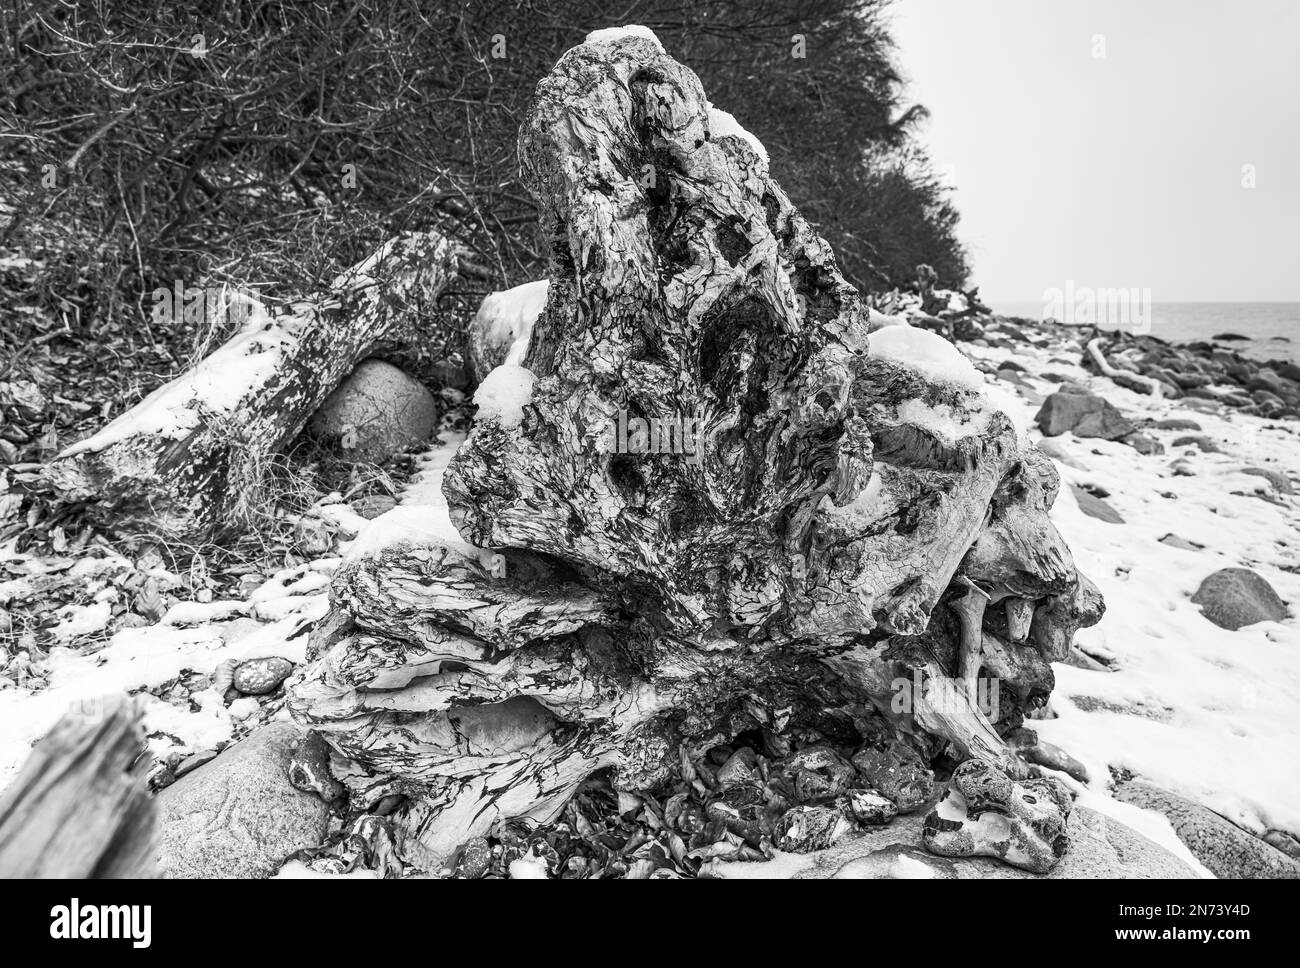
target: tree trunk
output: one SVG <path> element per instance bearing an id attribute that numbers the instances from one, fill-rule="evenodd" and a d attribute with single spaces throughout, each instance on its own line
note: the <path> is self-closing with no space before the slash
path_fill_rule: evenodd
<path id="1" fill-rule="evenodd" d="M 1058 485 L 1052 467 L 978 392 L 876 350 L 866 308 L 838 271 L 831 250 L 793 208 L 747 137 L 720 136 L 697 77 L 648 39 L 628 37 L 574 47 L 538 86 L 534 108 L 520 135 L 521 162 L 553 246 L 548 297 L 523 363 L 498 367 L 480 389 L 478 422 L 449 467 L 443 489 L 462 541 L 409 542 L 345 563 L 334 583 L 334 619 L 312 645 L 317 658 L 290 687 L 293 713 L 325 734 L 359 809 L 397 791 L 412 797 L 402 816 L 409 859 L 429 865 L 506 817 L 550 818 L 589 772 L 612 765 L 620 790 L 650 789 L 672 775 L 687 755 L 754 729 L 774 733 L 835 718 L 881 727 L 924 754 L 981 758 L 1016 776 L 1025 768 L 1000 737 L 1045 697 L 1044 663 L 1007 659 L 1049 647 L 1100 616 L 1100 602 L 1046 516 Z M 975 704 L 974 679 L 995 653 L 1017 680 L 1001 695 L 996 728 Z M 986 607 L 960 622 L 972 591 Z M 668 447 L 641 447 L 656 429 Z"/>
<path id="2" fill-rule="evenodd" d="M 0 800 L 0 878 L 133 878 L 158 876 L 155 859 L 156 815 L 145 781 L 144 739 L 137 704 L 123 694 L 106 700 L 100 709 L 66 714 L 37 746 Z"/>
<path id="3" fill-rule="evenodd" d="M 400 236 L 338 278 L 329 296 L 295 306 L 292 313 L 273 317 L 258 304 L 242 330 L 198 365 L 156 391 L 94 435 L 67 448 L 46 468 L 45 477 L 62 503 L 84 503 L 86 511 L 119 527 L 130 521 L 161 535 L 189 538 L 205 537 L 237 522 L 236 503 L 256 487 L 269 457 L 293 439 L 327 396 L 357 365 L 383 343 L 408 344 L 420 332 L 414 322 L 435 312 L 434 301 L 457 270 L 456 248 L 435 232 Z"/>

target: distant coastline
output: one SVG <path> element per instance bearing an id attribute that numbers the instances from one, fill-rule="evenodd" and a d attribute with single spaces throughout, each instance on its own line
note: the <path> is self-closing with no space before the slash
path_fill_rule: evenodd
<path id="1" fill-rule="evenodd" d="M 1207 342 L 1224 333 L 1247 337 L 1243 340 L 1223 341 L 1222 345 L 1251 358 L 1263 361 L 1280 360 L 1300 363 L 1300 302 L 1153 302 L 1151 308 L 1150 334 L 1173 343 Z M 1046 302 L 1042 300 L 1035 302 L 990 302 L 990 309 L 1001 315 L 1043 319 Z M 1108 325 L 1103 321 L 1101 328 L 1131 331 L 1132 327 Z"/>

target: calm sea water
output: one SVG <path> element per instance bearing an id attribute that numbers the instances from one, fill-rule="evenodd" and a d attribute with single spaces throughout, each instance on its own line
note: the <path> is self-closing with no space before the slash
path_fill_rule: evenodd
<path id="1" fill-rule="evenodd" d="M 1246 341 L 1223 342 L 1224 347 L 1261 360 L 1278 359 L 1300 363 L 1300 303 L 1240 302 L 1236 303 L 1154 303 L 1151 307 L 1151 335 L 1173 342 L 1208 341 L 1218 334 L 1233 333 L 1249 337 Z M 1044 316 L 1045 302 L 1031 303 L 992 303 L 991 308 L 997 313 L 1038 319 Z M 1125 328 L 1118 325 L 1105 328 Z"/>

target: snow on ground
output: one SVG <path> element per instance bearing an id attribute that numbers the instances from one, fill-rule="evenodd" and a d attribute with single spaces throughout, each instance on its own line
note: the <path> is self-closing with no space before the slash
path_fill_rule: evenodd
<path id="1" fill-rule="evenodd" d="M 1023 347 L 1016 356 L 1029 370 L 1027 382 L 1045 396 L 1057 388 L 1032 376 L 1049 370 L 1090 385 L 1131 417 L 1194 419 L 1223 449 L 1221 454 L 1200 453 L 1195 447 L 1172 447 L 1174 439 L 1195 432 L 1148 430 L 1168 448 L 1164 455 L 1142 456 L 1124 444 L 1063 435 L 1052 440 L 1086 471 L 1058 463 L 1063 489 L 1051 514 L 1081 568 L 1101 589 L 1108 609 L 1099 626 L 1081 631 L 1075 641 L 1085 652 L 1112 662 L 1119 671 L 1090 671 L 1058 663 L 1051 705 L 1059 718 L 1028 723 L 1042 738 L 1074 755 L 1089 768 L 1092 790 L 1103 795 L 1111 767 L 1122 768 L 1201 803 L 1260 834 L 1268 827 L 1300 832 L 1300 772 L 1294 761 L 1300 746 L 1300 629 L 1295 618 L 1227 631 L 1209 622 L 1189 600 L 1205 576 L 1223 567 L 1249 567 L 1261 574 L 1293 608 L 1300 609 L 1300 522 L 1295 497 L 1273 493 L 1267 481 L 1241 473 L 1243 466 L 1260 466 L 1300 476 L 1300 444 L 1293 425 L 1232 413 L 1205 413 L 1186 403 L 1141 396 L 1055 359 L 1052 351 Z M 1082 514 L 1068 484 L 1103 488 L 1126 524 L 1110 524 Z M 1169 533 L 1206 547 L 1190 552 L 1159 542 Z M 1007 358 L 1005 351 L 973 348 L 971 353 L 995 362 Z M 1039 405 L 1021 398 L 1022 418 L 1030 422 Z M 1184 459 L 1195 476 L 1175 476 L 1171 464 Z"/>
<path id="2" fill-rule="evenodd" d="M 420 456 L 420 469 L 401 492 L 396 508 L 367 521 L 334 495 L 311 512 L 356 537 L 339 543 L 345 558 L 325 557 L 280 570 L 266 578 L 241 601 L 181 602 L 170 607 L 157 625 L 119 630 L 97 653 L 61 647 L 51 649 L 49 686 L 37 692 L 15 687 L 0 691 L 0 790 L 12 778 L 32 747 L 69 708 L 92 704 L 107 694 L 156 688 L 188 672 L 208 675 L 223 661 L 277 656 L 303 663 L 310 627 L 327 613 L 329 578 L 342 561 L 398 543 L 437 543 L 479 560 L 486 567 L 501 566 L 500 556 L 465 543 L 451 524 L 441 488 L 443 475 L 464 434 L 443 431 L 442 441 Z M 191 694 L 198 711 L 144 693 L 146 732 L 158 735 L 152 742 L 156 750 L 179 750 L 183 755 L 213 748 L 231 740 L 236 724 L 257 711 L 257 704 L 237 700 L 227 708 L 217 693 L 210 689 Z M 83 606 L 68 606 L 52 633 L 63 643 L 104 629 L 111 614 L 107 600 Z M 106 570 L 130 565 L 122 558 L 85 559 L 74 565 L 70 573 L 88 578 Z M 26 577 L 7 582 L 0 590 L 12 593 Z M 30 562 L 32 575 L 40 575 L 40 560 Z M 160 571 L 154 575 L 172 584 L 177 579 Z"/>
<path id="3" fill-rule="evenodd" d="M 452 457 L 465 438 L 464 434 L 443 432 L 443 443 L 430 449 L 420 456 L 421 468 L 402 492 L 397 506 L 368 522 L 346 549 L 345 560 L 354 560 L 400 544 L 433 545 L 449 548 L 471 559 L 476 558 L 490 569 L 500 556 L 474 546 L 464 541 L 450 519 L 448 506 L 442 492 L 443 477 Z"/>
<path id="4" fill-rule="evenodd" d="M 0 790 L 11 779 L 35 743 L 71 708 L 85 708 L 110 694 L 159 686 L 189 670 L 208 675 L 225 659 L 249 659 L 275 654 L 302 663 L 309 627 L 324 614 L 324 595 L 310 606 L 247 635 L 235 638 L 228 623 L 210 623 L 186 629 L 166 624 L 119 630 L 104 649 L 88 655 L 69 648 L 53 648 L 48 659 L 51 669 L 49 687 L 35 693 L 17 687 L 0 691 Z M 165 747 L 193 753 L 230 740 L 234 721 L 218 695 L 211 691 L 194 696 L 202 704 L 199 712 L 181 710 L 163 700 L 145 695 L 145 728 L 148 733 L 168 734 L 180 743 L 165 741 Z"/>

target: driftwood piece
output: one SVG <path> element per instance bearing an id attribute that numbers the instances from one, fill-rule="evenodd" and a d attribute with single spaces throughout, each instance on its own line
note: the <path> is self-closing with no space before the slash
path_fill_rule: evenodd
<path id="1" fill-rule="evenodd" d="M 0 798 L 0 878 L 133 878 L 158 876 L 155 864 L 156 814 L 145 780 L 144 741 L 138 705 L 124 694 L 66 714 L 33 750 L 26 763 Z"/>
<path id="2" fill-rule="evenodd" d="M 75 502 L 119 527 L 132 520 L 152 532 L 170 536 L 201 537 L 239 522 L 229 513 L 241 496 L 254 489 L 268 457 L 292 440 L 333 389 L 381 344 L 405 345 L 420 335 L 416 321 L 435 312 L 434 301 L 458 269 L 457 250 L 451 241 L 435 233 L 417 233 L 394 238 L 371 257 L 339 276 L 329 294 L 277 316 L 254 304 L 243 329 L 196 366 L 154 392 L 91 437 L 69 446 L 46 468 L 45 477 L 60 502 Z"/>
<path id="3" fill-rule="evenodd" d="M 1102 349 L 1103 340 L 1100 336 L 1088 341 L 1085 348 L 1086 354 L 1100 374 L 1129 389 L 1153 396 L 1158 399 L 1162 397 L 1163 393 L 1160 380 L 1116 368 L 1109 363 Z"/>
<path id="4" fill-rule="evenodd" d="M 450 465 L 443 488 L 449 507 L 430 531 L 460 538 L 383 548 L 341 567 L 333 585 L 335 614 L 289 693 L 294 716 L 322 731 L 359 809 L 401 792 L 407 854 L 429 864 L 507 817 L 551 818 L 587 772 L 612 765 L 620 789 L 650 789 L 675 773 L 685 749 L 698 752 L 747 730 L 812 724 L 832 710 L 865 709 L 929 756 L 945 748 L 1018 775 L 1024 767 L 1000 738 L 1040 696 L 1031 686 L 1008 690 L 996 724 L 978 707 L 967 680 L 983 668 L 984 632 L 998 634 L 997 660 L 1019 670 L 1007 654 L 1057 644 L 1101 615 L 1047 515 L 1058 485 L 1053 468 L 969 382 L 886 351 L 909 340 L 968 367 L 951 345 L 930 334 L 870 329 L 868 309 L 838 271 L 831 250 L 794 209 L 751 142 L 720 125 L 695 76 L 651 39 L 628 35 L 571 49 L 542 82 L 520 138 L 520 159 L 553 247 L 547 301 L 527 344 L 485 380 L 477 423 Z M 962 628 L 956 604 L 975 586 L 992 607 Z M 630 445 L 627 427 L 658 431 L 663 449 Z"/>

